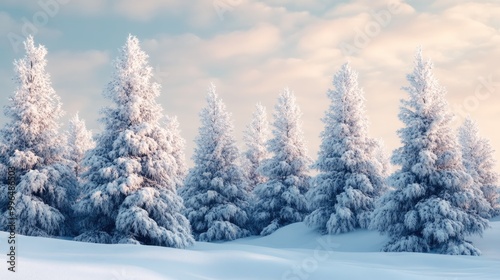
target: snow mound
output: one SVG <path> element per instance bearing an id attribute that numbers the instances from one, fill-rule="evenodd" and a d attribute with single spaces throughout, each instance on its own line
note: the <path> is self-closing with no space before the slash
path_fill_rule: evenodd
<path id="1" fill-rule="evenodd" d="M 386 237 L 381 236 L 378 232 L 365 230 L 357 230 L 353 232 L 344 234 L 323 236 L 318 233 L 314 230 L 306 226 L 303 222 L 289 225 L 279 229 L 271 235 L 263 237 L 256 237 L 254 236 L 240 239 L 230 242 L 233 244 L 244 244 L 264 247 L 288 249 L 309 249 L 313 250 L 323 243 L 328 242 L 331 249 L 335 251 L 350 252 L 379 252 L 383 245 L 387 241 Z"/>
<path id="2" fill-rule="evenodd" d="M 472 238 L 473 243 L 484 253 L 480 257 L 411 253 L 383 253 L 378 251 L 386 239 L 375 232 L 361 230 L 341 235 L 322 236 L 300 223 L 288 225 L 265 237 L 248 237 L 229 242 L 219 243 L 198 242 L 193 246 L 184 250 L 171 248 L 122 244 L 109 245 L 85 243 L 50 238 L 18 236 L 17 273 L 8 272 L 4 257 L 3 266 L 0 270 L 0 279 L 45 280 L 81 280 L 85 279 L 106 280 L 215 280 L 255 279 L 270 280 L 284 279 L 295 280 L 315 279 L 445 279 L 451 280 L 466 279 L 500 279 L 500 220 L 491 221 L 492 227 L 486 231 L 483 237 Z M 0 250 L 4 256 L 7 249 L 7 233 L 0 231 Z"/>

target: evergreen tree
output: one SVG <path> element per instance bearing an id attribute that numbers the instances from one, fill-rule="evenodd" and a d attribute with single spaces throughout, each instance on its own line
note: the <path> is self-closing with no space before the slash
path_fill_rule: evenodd
<path id="1" fill-rule="evenodd" d="M 173 158 L 174 168 L 173 166 L 174 171 L 171 173 L 176 174 L 175 179 L 176 188 L 179 189 L 184 185 L 184 181 L 187 173 L 187 168 L 185 160 L 185 156 L 184 152 L 185 148 L 185 141 L 180 134 L 179 123 L 176 116 L 172 117 L 166 115 L 166 128 L 168 133 L 167 140 L 171 148 L 171 154 Z"/>
<path id="2" fill-rule="evenodd" d="M 344 64 L 333 79 L 334 90 L 328 90 L 328 96 L 332 102 L 323 120 L 326 129 L 322 132 L 322 142 L 316 163 L 312 166 L 319 170 L 319 174 L 314 178 L 314 186 L 308 194 L 308 199 L 312 212 L 305 220 L 306 224 L 312 227 L 317 228 L 323 233 L 334 234 L 349 232 L 357 228 L 368 228 L 370 221 L 370 217 L 375 207 L 375 200 L 386 190 L 384 174 L 385 163 L 379 161 L 383 160 L 381 153 L 381 143 L 368 137 L 368 123 L 365 115 L 363 91 L 358 87 L 357 74 L 348 64 Z"/>
<path id="3" fill-rule="evenodd" d="M 381 139 L 376 139 L 375 142 L 376 142 L 375 155 L 375 161 L 374 162 L 379 164 L 379 168 L 381 168 L 381 173 L 384 178 L 387 178 L 390 174 L 391 172 L 390 157 L 386 151 L 384 141 Z M 386 191 L 389 188 L 386 184 Z M 386 179 L 383 180 L 386 181 Z"/>
<path id="4" fill-rule="evenodd" d="M 92 133 L 86 129 L 85 121 L 80 119 L 78 113 L 74 117 L 69 120 L 69 127 L 67 135 L 68 144 L 67 145 L 67 157 L 72 163 L 74 167 L 74 171 L 77 178 L 81 177 L 80 176 L 85 170 L 82 165 L 83 160 L 86 152 L 91 149 L 95 147 L 95 143 L 92 137 Z"/>
<path id="5" fill-rule="evenodd" d="M 178 169 L 173 150 L 169 137 L 170 133 L 161 125 L 162 107 L 155 101 L 160 92 L 160 86 L 152 81 L 152 68 L 148 65 L 147 54 L 142 51 L 137 38 L 130 35 L 115 62 L 115 70 L 113 78 L 105 91 L 105 96 L 112 99 L 114 106 L 103 109 L 104 130 L 97 138 L 96 147 L 90 151 L 84 162 L 88 170 L 83 175 L 86 193 L 75 207 L 78 214 L 84 217 L 81 226 L 85 231 L 75 240 L 102 243 L 127 243 L 155 245 L 181 248 L 191 245 L 194 241 L 191 234 L 189 222 L 182 214 L 183 202 L 176 190 Z"/>
<path id="6" fill-rule="evenodd" d="M 459 129 L 459 140 L 462 151 L 462 159 L 466 170 L 472 177 L 474 181 L 480 188 L 481 193 L 491 206 L 491 210 L 484 213 L 479 213 L 484 217 L 490 217 L 500 214 L 499 195 L 498 174 L 493 170 L 495 163 L 493 156 L 494 151 L 491 146 L 488 140 L 480 137 L 477 125 L 472 119 L 467 118 Z"/>
<path id="7" fill-rule="evenodd" d="M 201 125 L 196 142 L 197 146 L 193 158 L 195 165 L 189 172 L 185 182 L 185 186 L 181 190 L 181 194 L 185 201 L 186 209 L 185 213 L 191 223 L 196 240 L 205 241 L 231 240 L 249 235 L 247 224 L 248 218 L 247 211 L 249 198 L 245 183 L 244 175 L 239 164 L 239 152 L 233 134 L 233 125 L 231 121 L 231 115 L 227 112 L 224 104 L 217 94 L 213 83 L 208 89 L 208 93 L 206 98 L 207 104 L 200 114 Z"/>
<path id="8" fill-rule="evenodd" d="M 308 213 L 305 194 L 309 188 L 308 166 L 311 160 L 306 156 L 307 151 L 304 143 L 300 120 L 301 114 L 294 95 L 287 87 L 279 96 L 274 115 L 273 132 L 274 137 L 268 143 L 268 151 L 272 153 L 272 157 L 264 161 L 259 171 L 268 179 L 264 183 L 257 185 L 254 191 L 256 201 L 253 215 L 255 228 L 263 235 L 268 235 L 283 226 L 296 222 L 301 222 Z"/>
<path id="9" fill-rule="evenodd" d="M 461 161 L 460 149 L 455 135 L 450 125 L 452 117 L 444 98 L 445 92 L 433 75 L 431 62 L 423 60 L 421 50 L 416 53 L 414 71 L 406 77 L 411 85 L 402 89 L 408 92 L 410 99 L 403 100 L 399 117 L 406 126 L 398 131 L 403 146 L 395 150 L 391 160 L 401 168 L 390 176 L 390 183 L 395 189 L 382 197 L 373 217 L 373 228 L 390 237 L 390 242 L 384 247 L 384 251 L 430 252 L 459 255 L 479 255 L 480 251 L 467 241 L 466 237 L 473 234 L 481 234 L 488 225 L 488 221 L 476 214 L 470 208 L 474 205 L 488 204 L 483 198 L 475 196 L 472 188 L 473 180 L 465 171 Z"/>
<path id="10" fill-rule="evenodd" d="M 259 174 L 258 170 L 264 160 L 269 158 L 269 154 L 266 147 L 266 143 L 268 139 L 268 123 L 267 119 L 266 108 L 260 104 L 256 104 L 256 109 L 253 114 L 251 123 L 249 124 L 244 132 L 244 139 L 247 149 L 244 155 L 244 160 L 243 158 L 245 172 L 248 180 L 248 189 L 251 193 L 257 184 L 265 183 L 265 177 Z"/>
<path id="11" fill-rule="evenodd" d="M 71 234 L 71 226 L 68 217 L 71 211 L 69 203 L 74 199 L 76 184 L 76 178 L 72 172 L 68 162 L 63 158 L 64 144 L 58 131 L 60 127 L 59 120 L 63 113 L 60 100 L 51 85 L 50 77 L 45 69 L 47 62 L 45 57 L 47 53 L 46 47 L 40 45 L 35 46 L 33 37 L 29 36 L 24 43 L 26 53 L 24 57 L 14 62 L 16 89 L 14 95 L 10 97 L 10 103 L 5 109 L 5 114 L 10 120 L 0 132 L 2 147 L 2 154 L 0 159 L 3 169 L 14 168 L 16 189 L 9 195 L 14 198 L 15 205 L 14 210 L 17 219 L 16 232 L 21 234 L 35 236 L 54 236 Z M 2 179 L 1 193 L 2 199 L 1 210 L 3 214 L 1 218 L 2 229 L 7 230 L 9 214 L 6 201 L 8 192 L 7 172 L 3 170 L 1 175 Z"/>

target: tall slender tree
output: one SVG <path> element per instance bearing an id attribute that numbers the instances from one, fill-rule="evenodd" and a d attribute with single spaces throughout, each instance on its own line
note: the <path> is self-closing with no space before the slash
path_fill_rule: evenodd
<path id="1" fill-rule="evenodd" d="M 201 241 L 233 240 L 248 235 L 248 201 L 249 197 L 243 172 L 239 164 L 240 156 L 233 133 L 233 126 L 230 115 L 221 99 L 216 95 L 216 87 L 212 84 L 208 89 L 206 100 L 207 104 L 200 114 L 201 125 L 196 142 L 197 146 L 193 156 L 194 166 L 189 172 L 185 183 L 185 187 L 181 189 L 181 194 L 185 200 L 186 210 L 185 212 L 191 223 L 195 237 Z"/>
<path id="2" fill-rule="evenodd" d="M 105 126 L 104 131 L 98 135 L 96 147 L 90 151 L 84 162 L 88 169 L 83 176 L 87 192 L 75 207 L 78 214 L 84 217 L 81 226 L 85 230 L 75 239 L 80 241 L 104 243 L 135 243 L 182 248 L 191 245 L 194 241 L 191 234 L 189 222 L 181 213 L 184 207 L 181 197 L 177 195 L 177 165 L 174 158 L 174 152 L 168 140 L 169 133 L 161 123 L 162 117 L 162 107 L 155 102 L 160 93 L 160 85 L 152 81 L 152 68 L 148 65 L 147 54 L 142 51 L 137 38 L 130 35 L 116 60 L 114 76 L 105 91 L 105 96 L 113 100 L 114 106 L 105 108 L 101 120 Z"/>
<path id="3" fill-rule="evenodd" d="M 376 163 L 380 164 L 381 172 L 382 176 L 386 179 L 383 181 L 387 181 L 387 177 L 390 175 L 391 171 L 390 157 L 386 150 L 384 141 L 381 139 L 375 139 L 376 143 L 375 154 Z M 386 185 L 387 189 L 384 191 L 386 191 L 390 188 Z"/>
<path id="4" fill-rule="evenodd" d="M 259 171 L 268 179 L 264 183 L 257 185 L 254 191 L 256 201 L 253 215 L 255 228 L 263 235 L 267 235 L 288 224 L 302 221 L 308 212 L 305 194 L 309 188 L 308 166 L 310 162 L 303 138 L 300 119 L 301 113 L 293 93 L 286 87 L 283 92 L 279 95 L 278 102 L 275 108 L 273 127 L 273 137 L 268 143 L 268 151 L 272 153 L 272 157 L 264 161 Z"/>
<path id="5" fill-rule="evenodd" d="M 173 158 L 172 167 L 172 174 L 175 174 L 174 178 L 176 189 L 180 189 L 184 185 L 184 181 L 187 174 L 187 168 L 185 160 L 185 156 L 184 152 L 185 148 L 185 141 L 182 137 L 179 128 L 180 126 L 176 116 L 171 117 L 166 115 L 166 119 L 167 141 L 170 145 L 172 160 Z"/>
<path id="6" fill-rule="evenodd" d="M 494 150 L 492 148 L 488 140 L 480 136 L 477 124 L 471 118 L 467 118 L 459 129 L 459 140 L 462 151 L 462 160 L 467 172 L 471 175 L 475 183 L 480 189 L 481 193 L 491 206 L 491 210 L 484 213 L 479 213 L 484 217 L 489 217 L 498 215 L 500 212 L 499 196 L 500 188 L 498 182 L 498 174 L 494 171 L 495 161 L 493 157 Z"/>
<path id="7" fill-rule="evenodd" d="M 312 212 L 305 220 L 306 224 L 319 230 L 324 233 L 335 234 L 347 232 L 359 228 L 368 228 L 371 215 L 375 207 L 375 201 L 386 189 L 384 174 L 384 168 L 387 164 L 383 160 L 383 156 L 379 155 L 381 146 L 378 141 L 368 136 L 368 126 L 365 114 L 363 91 L 358 85 L 357 74 L 346 62 L 333 78 L 334 90 L 328 90 L 328 96 L 332 102 L 323 119 L 325 126 L 322 136 L 322 142 L 317 160 L 313 166 L 319 170 L 319 174 L 314 178 L 314 187 L 308 193 L 308 198 Z"/>
<path id="8" fill-rule="evenodd" d="M 14 199 L 15 205 L 11 205 L 17 218 L 15 229 L 17 233 L 34 236 L 54 236 L 72 234 L 68 217 L 71 211 L 69 203 L 73 198 L 77 182 L 68 162 L 63 158 L 64 144 L 58 130 L 60 126 L 59 119 L 63 114 L 60 99 L 52 87 L 49 74 L 44 70 L 47 64 L 46 57 L 47 51 L 45 47 L 40 45 L 36 46 L 33 37 L 29 36 L 24 43 L 26 53 L 24 57 L 14 62 L 16 89 L 14 95 L 10 97 L 10 103 L 5 110 L 5 114 L 10 120 L 0 132 L 2 144 L 2 153 L 0 160 L 4 167 L 14 168 L 14 180 L 16 187 L 9 195 Z M 3 229 L 7 226 L 10 213 L 7 203 L 0 205 L 2 211 L 1 222 Z M 8 192 L 6 172 L 2 172 L 2 185 L 0 193 L 4 201 Z"/>
<path id="9" fill-rule="evenodd" d="M 79 178 L 83 171 L 85 171 L 82 165 L 85 154 L 87 151 L 95 147 L 95 143 L 92 137 L 92 133 L 86 129 L 85 121 L 80 119 L 78 113 L 74 117 L 69 120 L 69 126 L 67 134 L 67 138 L 68 142 L 67 147 L 67 157 L 72 163 L 74 167 L 74 171 L 77 178 Z"/>
<path id="10" fill-rule="evenodd" d="M 488 225 L 488 221 L 482 218 L 471 209 L 472 205 L 488 205 L 484 198 L 475 196 L 472 186 L 474 181 L 466 172 L 462 164 L 459 145 L 450 124 L 452 117 L 445 100 L 445 90 L 439 84 L 432 71 L 432 63 L 423 59 L 420 49 L 416 54 L 413 72 L 406 77 L 410 86 L 402 88 L 409 94 L 409 98 L 402 100 L 399 118 L 406 126 L 398 131 L 402 144 L 394 153 L 392 157 L 393 163 L 401 167 L 391 175 L 390 182 L 395 189 L 382 197 L 378 208 L 374 211 L 373 227 L 391 238 L 384 248 L 385 251 L 431 252 L 447 254 L 477 255 L 481 252 L 465 239 L 471 234 L 481 234 Z"/>
<path id="11" fill-rule="evenodd" d="M 248 188 L 249 192 L 252 192 L 256 185 L 260 184 L 265 182 L 265 177 L 260 174 L 258 170 L 264 160 L 269 158 L 270 154 L 267 150 L 266 145 L 269 135 L 268 123 L 267 119 L 266 108 L 260 104 L 257 104 L 254 112 L 252 116 L 252 120 L 244 132 L 244 139 L 247 149 L 244 155 L 244 167 L 246 175 L 248 179 Z"/>

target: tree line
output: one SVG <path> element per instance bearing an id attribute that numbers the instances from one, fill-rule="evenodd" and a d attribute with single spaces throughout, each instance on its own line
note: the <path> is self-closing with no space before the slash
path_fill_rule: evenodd
<path id="1" fill-rule="evenodd" d="M 14 63 L 16 89 L 4 111 L 8 121 L 0 132 L 0 219 L 3 231 L 8 225 L 8 168 L 15 168 L 17 177 L 15 194 L 16 232 L 23 235 L 52 237 L 69 236 L 77 241 L 112 244 L 119 243 L 143 244 L 182 248 L 192 245 L 196 240 L 209 242 L 231 240 L 251 235 L 267 235 L 290 223 L 303 222 L 323 234 L 338 234 L 360 229 L 378 230 L 390 238 L 382 250 L 393 252 L 429 252 L 446 254 L 479 255 L 480 251 L 466 238 L 488 228 L 488 219 L 500 213 L 498 176 L 494 171 L 493 150 L 488 140 L 481 137 L 476 123 L 469 117 L 457 132 L 450 127 L 453 116 L 445 99 L 445 90 L 433 75 L 431 60 L 425 60 L 420 49 L 415 54 L 413 71 L 407 75 L 406 97 L 401 100 L 399 119 L 406 125 L 397 132 L 402 144 L 389 158 L 398 169 L 392 172 L 381 140 L 370 137 L 364 103 L 364 93 L 358 83 L 358 74 L 346 62 L 333 77 L 333 88 L 326 93 L 331 102 L 323 118 L 322 140 L 316 161 L 308 157 L 303 137 L 300 109 L 292 91 L 286 87 L 279 95 L 274 110 L 272 124 L 268 120 L 266 109 L 258 103 L 244 134 L 245 152 L 237 147 L 231 116 L 213 84 L 208 87 L 205 106 L 199 116 L 201 121 L 193 157 L 194 166 L 188 170 L 184 157 L 184 143 L 176 117 L 166 115 L 156 99 L 160 94 L 160 86 L 152 80 L 153 72 L 137 38 L 130 35 L 115 61 L 113 76 L 103 92 L 113 105 L 103 108 L 100 120 L 105 129 L 94 138 L 77 114 L 70 119 L 68 131 L 61 132 L 62 103 L 51 85 L 49 74 L 45 71 L 47 50 L 30 36 L 24 42 L 25 56 Z M 311 169 L 317 170 L 317 175 L 309 176 Z"/>

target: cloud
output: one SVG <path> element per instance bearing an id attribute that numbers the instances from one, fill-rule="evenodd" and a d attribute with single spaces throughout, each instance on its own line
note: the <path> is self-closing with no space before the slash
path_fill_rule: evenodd
<path id="1" fill-rule="evenodd" d="M 447 98 L 454 109 L 475 97 L 475 89 L 481 85 L 480 77 L 492 77 L 495 85 L 499 85 L 487 98 L 480 100 L 475 109 L 467 111 L 478 120 L 484 133 L 495 143 L 500 143 L 500 136 L 495 133 L 495 120 L 500 114 L 497 107 L 500 101 L 500 70 L 496 65 L 500 52 L 498 48 L 500 41 L 500 7 L 492 1 L 415 1 L 365 0 L 333 2 L 321 0 L 302 1 L 282 0 L 207 0 L 185 1 L 161 0 L 133 1 L 70 1 L 65 7 L 64 13 L 78 15 L 81 19 L 92 20 L 92 16 L 109 16 L 117 26 L 137 25 L 144 49 L 150 54 L 151 65 L 161 77 L 157 80 L 163 85 L 160 101 L 166 113 L 179 116 L 184 136 L 188 139 L 187 155 L 191 154 L 199 123 L 197 114 L 204 104 L 205 91 L 210 81 L 215 82 L 221 96 L 234 116 L 237 136 L 241 140 L 241 132 L 250 119 L 254 103 L 261 102 L 271 111 L 279 91 L 287 85 L 295 92 L 303 112 L 304 128 L 311 156 L 315 157 L 320 141 L 319 134 L 323 128 L 321 118 L 329 102 L 325 93 L 331 86 L 332 77 L 342 64 L 349 60 L 354 68 L 360 72 L 359 78 L 366 95 L 367 114 L 372 123 L 371 134 L 376 137 L 383 137 L 389 151 L 400 145 L 396 130 L 402 125 L 397 118 L 400 99 L 407 97 L 400 87 L 407 85 L 406 75 L 412 68 L 413 53 L 418 45 L 423 45 L 425 56 L 435 61 L 435 75 L 449 91 Z M 56 89 L 61 93 L 69 111 L 80 110 L 94 128 L 98 116 L 96 103 L 105 103 L 100 94 L 111 74 L 109 53 L 102 51 L 81 51 L 69 49 L 49 54 L 49 65 Z M 19 21 L 8 14 L 0 13 L 0 29 L 19 25 Z M 391 13 L 388 22 L 383 22 L 389 3 L 400 2 L 398 13 Z M 344 43 L 356 47 L 356 53 L 348 54 L 340 47 Z M 165 19 L 176 22 L 167 29 L 161 24 Z M 366 41 L 360 46 L 357 41 L 364 35 Z M 118 46 L 113 45 L 109 50 L 113 52 Z M 10 5 L 22 5 L 9 0 Z M 374 29 L 378 23 L 379 30 Z"/>
<path id="2" fill-rule="evenodd" d="M 118 13 L 127 17 L 131 19 L 144 21 L 152 19 L 153 17 L 161 15 L 165 13 L 170 13 L 176 10 L 180 10 L 185 6 L 184 1 L 168 0 L 142 0 L 139 5 L 136 0 L 123 0 L 114 2 L 113 9 Z M 190 3 L 195 5 L 197 3 Z"/>
<path id="3" fill-rule="evenodd" d="M 101 95 L 103 89 L 111 75 L 112 69 L 108 52 L 96 50 L 82 51 L 70 51 L 50 52 L 49 49 L 48 58 L 47 71 L 50 73 L 53 86 L 63 103 L 63 108 L 67 113 L 64 120 L 70 117 L 78 111 L 81 115 L 93 129 L 97 128 L 96 120 L 102 105 L 109 103 Z"/>
<path id="4" fill-rule="evenodd" d="M 286 85 L 295 91 L 303 111 L 304 129 L 306 133 L 311 156 L 315 155 L 320 141 L 318 136 L 323 127 L 320 120 L 329 102 L 326 96 L 326 90 L 331 87 L 331 77 L 345 61 L 350 60 L 354 68 L 360 72 L 360 82 L 366 93 L 368 116 L 372 124 L 372 136 L 385 138 L 389 151 L 400 145 L 395 131 L 402 125 L 397 118 L 400 99 L 407 97 L 400 87 L 407 85 L 406 74 L 411 70 L 414 50 L 419 45 L 423 45 L 425 56 L 433 59 L 436 63 L 435 74 L 450 91 L 448 97 L 451 104 L 463 101 L 477 82 L 478 74 L 487 75 L 494 69 L 493 62 L 480 52 L 486 50 L 499 53 L 492 48 L 497 42 L 490 39 L 496 36 L 490 21 L 470 16 L 456 16 L 462 8 L 455 6 L 443 7 L 440 14 L 420 12 L 410 5 L 402 3 L 399 13 L 392 15 L 389 23 L 381 28 L 379 33 L 369 38 L 369 43 L 352 56 L 345 56 L 339 46 L 341 42 L 353 43 L 358 30 L 362 30 L 369 22 L 377 22 L 371 11 L 380 12 L 387 7 L 387 1 L 378 1 L 370 6 L 364 1 L 338 5 L 327 12 L 324 17 L 285 8 L 276 1 L 273 6 L 256 1 L 243 3 L 229 12 L 222 23 L 241 28 L 234 30 L 226 30 L 207 38 L 191 34 L 176 36 L 162 35 L 145 41 L 145 46 L 170 74 L 164 90 L 171 94 L 161 101 L 168 106 L 167 111 L 178 114 L 188 139 L 195 139 L 198 121 L 193 116 L 203 105 L 205 89 L 209 81 L 215 81 L 230 111 L 235 112 L 236 132 L 240 138 L 242 129 L 249 120 L 254 103 L 261 102 L 272 110 L 277 94 Z M 484 102 L 485 112 L 495 113 L 495 102 Z M 480 15 L 482 10 L 489 9 L 488 5 L 478 6 L 473 14 Z M 189 140 L 188 153 L 193 147 Z M 460 68 L 466 72 L 457 73 Z"/>
<path id="5" fill-rule="evenodd" d="M 6 49 L 10 55 L 16 55 L 23 50 L 23 42 L 29 34 L 36 36 L 34 38 L 42 37 L 52 39 L 59 37 L 62 33 L 58 30 L 47 26 L 52 17 L 44 13 L 42 17 L 37 16 L 37 12 L 16 18 L 5 12 L 0 11 L 0 32 L 5 40 L 1 40 L 0 46 Z"/>
<path id="6" fill-rule="evenodd" d="M 96 70 L 109 65 L 110 61 L 109 55 L 107 52 L 95 50 L 91 50 L 87 51 L 78 52 L 72 51 L 61 51 L 47 54 L 49 63 L 48 70 L 56 76 L 58 80 L 63 81 L 68 84 L 72 84 L 76 82 L 83 82 L 90 81 L 95 78 Z"/>
<path id="7" fill-rule="evenodd" d="M 201 73 L 193 69 L 192 66 L 201 70 L 209 68 L 224 66 L 225 70 L 231 67 L 237 67 L 238 61 L 242 63 L 249 62 L 257 62 L 270 56 L 274 51 L 279 49 L 282 41 L 281 35 L 278 28 L 272 25 L 262 24 L 248 30 L 241 30 L 213 36 L 210 38 L 204 39 L 192 34 L 187 34 L 176 36 L 164 35 L 157 38 L 144 40 L 144 47 L 154 57 L 155 61 L 159 61 L 167 67 L 175 65 L 175 69 L 169 69 L 168 72 L 178 72 L 187 69 L 191 69 L 187 77 L 191 77 L 195 72 Z M 232 68 L 230 72 L 235 71 Z"/>
<path id="8" fill-rule="evenodd" d="M 247 31 L 237 31 L 222 35 L 217 36 L 204 45 L 205 51 L 213 56 L 214 59 L 228 59 L 239 56 L 257 56 L 266 53 L 271 52 L 279 46 L 281 39 L 279 29 L 273 26 L 267 25 L 262 25 Z M 240 42 L 236 46 L 235 42 Z"/>
<path id="9" fill-rule="evenodd" d="M 110 8 L 112 1 L 106 0 L 87 0 L 83 1 L 67 0 L 62 0 L 67 4 L 61 5 L 61 11 L 66 14 L 73 15 L 77 14 L 79 15 L 88 16 L 105 15 L 107 10 L 110 10 Z"/>

